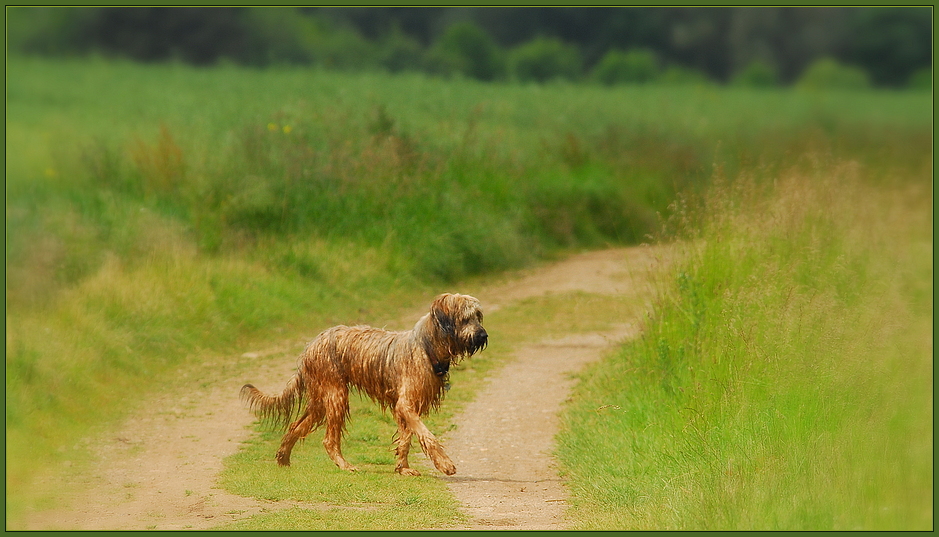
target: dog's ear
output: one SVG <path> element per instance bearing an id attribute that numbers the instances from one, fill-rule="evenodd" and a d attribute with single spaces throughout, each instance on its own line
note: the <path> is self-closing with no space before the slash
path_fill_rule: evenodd
<path id="1" fill-rule="evenodd" d="M 449 299 L 452 295 L 448 294 L 440 294 L 434 301 L 431 308 L 432 317 L 437 325 L 443 333 L 451 337 L 455 336 L 456 330 L 455 321 Z"/>

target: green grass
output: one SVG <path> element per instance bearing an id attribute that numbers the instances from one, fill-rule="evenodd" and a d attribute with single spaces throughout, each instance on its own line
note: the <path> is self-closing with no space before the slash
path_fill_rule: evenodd
<path id="1" fill-rule="evenodd" d="M 420 75 L 344 74 L 308 69 L 253 70 L 229 66 L 200 69 L 175 64 L 141 65 L 97 59 L 56 61 L 12 57 L 7 64 L 7 486 L 11 519 L 32 501 L 34 477 L 91 456 L 80 441 L 134 408 L 126 393 L 144 394 L 206 353 L 237 355 L 256 344 L 305 335 L 332 324 L 383 319 L 457 281 L 527 265 L 563 249 L 637 242 L 657 228 L 657 213 L 667 215 L 677 192 L 706 183 L 713 170 L 771 169 L 809 150 L 855 159 L 873 171 L 901 164 L 915 171 L 929 166 L 929 95 L 870 91 L 850 94 L 651 87 L 604 88 L 563 84 L 545 86 L 444 81 Z"/>
<path id="2" fill-rule="evenodd" d="M 226 461 L 226 468 L 221 477 L 221 485 L 232 493 L 272 500 L 290 500 L 308 502 L 308 508 L 302 505 L 290 510 L 264 514 L 223 526 L 224 529 L 393 530 L 448 526 L 462 519 L 456 501 L 447 491 L 446 484 L 414 456 L 414 466 L 424 474 L 416 478 L 403 478 L 394 472 L 394 456 L 391 437 L 396 428 L 389 414 L 380 412 L 377 407 L 354 397 L 348 429 L 344 442 L 344 455 L 358 467 L 358 472 L 351 474 L 336 467 L 322 448 L 322 431 L 314 432 L 295 450 L 291 468 L 280 468 L 273 459 L 282 432 L 266 432 L 253 438 L 243 446 L 241 451 Z"/>
<path id="3" fill-rule="evenodd" d="M 716 183 L 700 205 L 687 209 L 676 227 L 685 252 L 671 275 L 660 282 L 658 307 L 643 336 L 584 373 L 565 415 L 558 451 L 574 496 L 570 513 L 580 529 L 803 530 L 927 530 L 932 528 L 932 239 L 928 176 L 901 177 L 894 182 L 873 181 L 853 164 L 821 164 L 813 171 L 795 170 L 767 177 L 752 176 Z"/>

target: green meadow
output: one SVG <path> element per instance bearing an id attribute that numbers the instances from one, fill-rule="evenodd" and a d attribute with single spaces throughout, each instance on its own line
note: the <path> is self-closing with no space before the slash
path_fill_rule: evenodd
<path id="1" fill-rule="evenodd" d="M 143 65 L 98 59 L 44 60 L 11 57 L 7 67 L 7 317 L 6 321 L 7 519 L 50 500 L 33 482 L 94 457 L 87 442 L 205 355 L 239 355 L 252 346 L 312 334 L 332 324 L 385 320 L 466 279 L 491 276 L 577 249 L 662 240 L 686 244 L 680 271 L 662 280 L 661 299 L 643 337 L 585 376 L 568 410 L 559 449 L 576 500 L 571 515 L 584 527 L 704 528 L 920 527 L 932 517 L 917 502 L 931 495 L 931 364 L 931 207 L 932 95 L 874 90 L 848 92 L 684 86 L 487 83 L 414 74 L 346 73 L 300 68 L 190 67 L 178 64 Z M 393 510 L 418 502 L 404 489 Z M 366 428 L 386 418 L 362 411 Z M 452 502 L 437 498 L 429 504 L 452 510 Z M 387 438 L 362 433 L 383 447 Z"/>

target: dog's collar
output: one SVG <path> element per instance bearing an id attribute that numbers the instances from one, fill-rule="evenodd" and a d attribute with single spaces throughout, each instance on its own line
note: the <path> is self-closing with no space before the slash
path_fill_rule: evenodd
<path id="1" fill-rule="evenodd" d="M 449 377 L 448 375 L 450 363 L 449 361 L 445 362 L 432 362 L 432 368 L 435 374 L 443 383 L 443 388 L 445 392 L 449 390 L 451 386 L 449 381 Z"/>
<path id="2" fill-rule="evenodd" d="M 436 376 L 440 378 L 445 377 L 448 373 L 450 365 L 449 361 L 445 362 L 440 362 L 432 363 L 432 367 Z"/>

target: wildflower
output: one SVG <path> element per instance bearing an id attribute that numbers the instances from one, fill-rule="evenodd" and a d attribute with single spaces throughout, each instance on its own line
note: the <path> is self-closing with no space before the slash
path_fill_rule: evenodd
<path id="1" fill-rule="evenodd" d="M 290 125 L 285 125 L 283 128 L 283 132 L 286 134 L 288 134 L 291 132 L 292 128 Z"/>
<path id="2" fill-rule="evenodd" d="M 274 123 L 269 123 L 267 126 L 269 131 L 274 132 L 278 130 L 278 125 Z"/>

